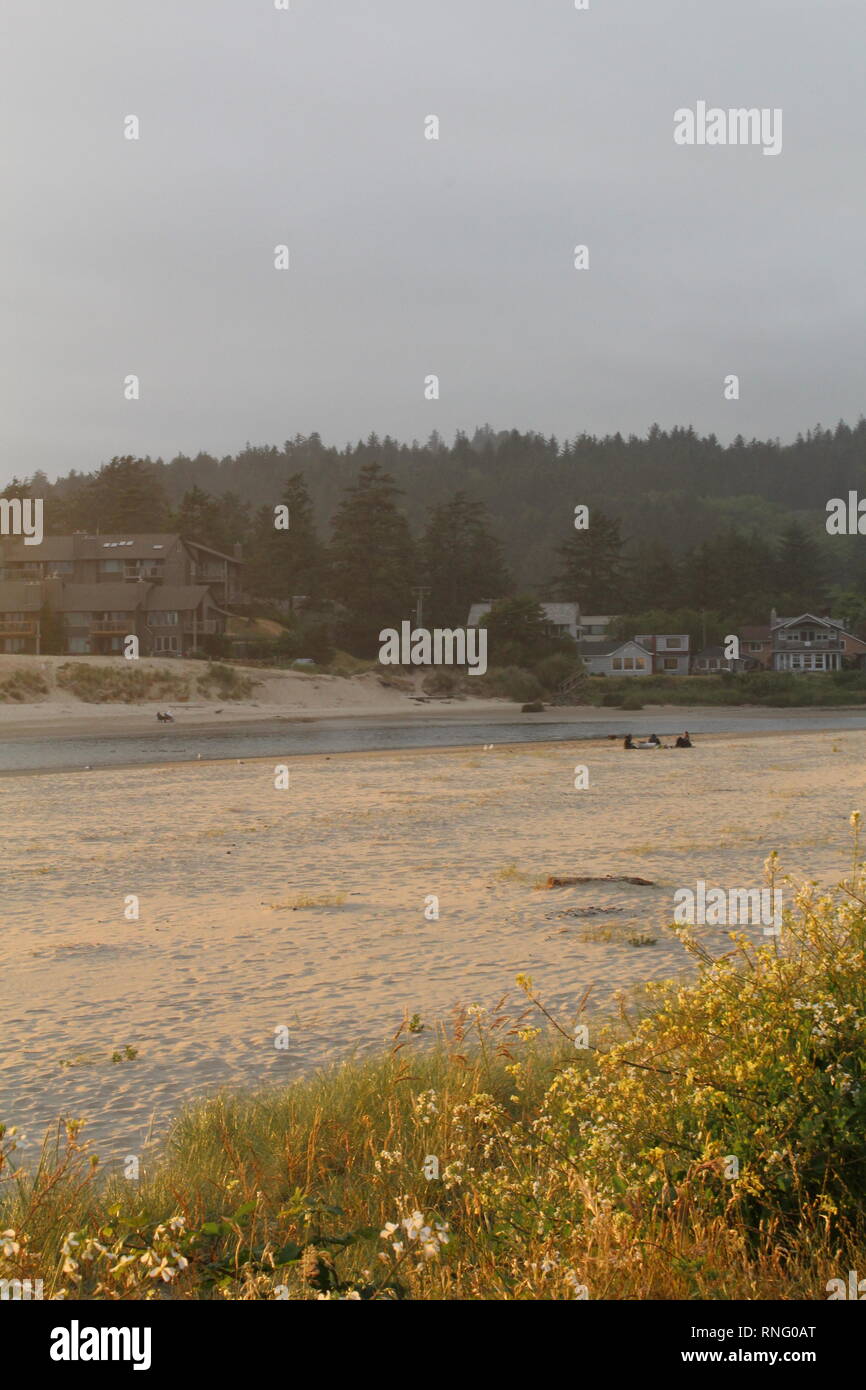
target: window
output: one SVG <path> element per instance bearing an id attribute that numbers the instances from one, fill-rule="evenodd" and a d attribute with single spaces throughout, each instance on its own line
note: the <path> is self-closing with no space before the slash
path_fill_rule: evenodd
<path id="1" fill-rule="evenodd" d="M 154 649 L 157 653 L 161 652 L 174 651 L 179 651 L 179 639 L 177 635 L 157 635 L 155 639 Z"/>
<path id="2" fill-rule="evenodd" d="M 627 657 L 623 659 L 624 670 L 634 670 L 634 658 L 630 657 Z"/>
<path id="3" fill-rule="evenodd" d="M 177 611 L 154 610 L 150 615 L 150 623 L 154 626 L 170 626 L 178 624 L 179 616 Z"/>
<path id="4" fill-rule="evenodd" d="M 88 639 L 77 637 L 75 638 L 69 638 L 67 643 L 69 654 L 89 654 L 90 648 Z"/>
<path id="5" fill-rule="evenodd" d="M 663 659 L 663 670 L 677 670 L 679 665 L 678 659 L 675 657 L 671 658 L 667 657 Z"/>
<path id="6" fill-rule="evenodd" d="M 614 670 L 621 671 L 623 668 L 623 659 L 619 657 L 614 657 L 612 660 L 612 667 Z"/>
<path id="7" fill-rule="evenodd" d="M 123 561 L 118 559 L 102 559 L 98 561 L 98 568 L 100 573 L 122 573 L 124 566 Z"/>
<path id="8" fill-rule="evenodd" d="M 668 637 L 664 639 L 665 646 L 669 649 L 673 648 L 682 649 L 683 645 L 682 637 Z"/>
<path id="9" fill-rule="evenodd" d="M 65 614 L 65 622 L 68 627 L 86 627 L 90 626 L 91 616 L 90 612 L 69 612 Z"/>
<path id="10" fill-rule="evenodd" d="M 645 658 L 639 658 L 635 658 L 635 668 L 641 670 L 645 669 L 646 663 Z"/>
<path id="11" fill-rule="evenodd" d="M 761 652 L 763 644 L 757 641 L 752 641 L 747 644 L 748 650 L 755 652 Z"/>

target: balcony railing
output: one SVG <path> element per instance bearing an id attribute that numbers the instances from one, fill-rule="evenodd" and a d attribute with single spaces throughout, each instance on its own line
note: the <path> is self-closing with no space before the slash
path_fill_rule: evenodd
<path id="1" fill-rule="evenodd" d="M 7 620 L 0 618 L 0 637 L 26 635 L 35 635 L 37 628 L 37 624 L 33 622 L 14 620 Z"/>
<path id="2" fill-rule="evenodd" d="M 780 636 L 778 640 L 778 650 L 792 651 L 834 651 L 845 650 L 842 641 L 838 639 L 820 636 L 810 639 L 803 639 L 798 637 L 788 636 L 784 637 Z"/>
<path id="3" fill-rule="evenodd" d="M 97 620 L 90 624 L 90 630 L 93 635 L 126 634 L 135 626 L 134 620 L 126 622 L 119 621 Z"/>

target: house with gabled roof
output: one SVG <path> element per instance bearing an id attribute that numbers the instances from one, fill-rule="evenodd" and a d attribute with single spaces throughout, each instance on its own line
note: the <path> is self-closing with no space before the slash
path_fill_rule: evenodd
<path id="1" fill-rule="evenodd" d="M 644 676 L 653 674 L 653 655 L 650 649 L 633 639 L 599 642 L 581 642 L 577 644 L 578 653 L 583 659 L 586 671 L 591 675 L 612 676 Z"/>
<path id="2" fill-rule="evenodd" d="M 866 641 L 846 631 L 841 622 L 826 616 L 805 613 L 793 618 L 778 618 L 771 624 L 772 655 L 771 670 L 801 673 L 825 673 L 841 670 L 845 666 L 864 666 L 866 662 Z"/>
<path id="3" fill-rule="evenodd" d="M 226 605 L 238 600 L 241 593 L 242 562 L 239 554 L 231 556 L 177 534 L 169 533 L 132 534 L 128 533 L 92 534 L 78 532 L 62 536 L 45 536 L 39 546 L 26 545 L 21 537 L 3 538 L 0 542 L 0 581 L 59 579 L 67 583 L 106 584 L 145 582 L 186 586 L 203 585 L 210 587 L 217 602 Z"/>

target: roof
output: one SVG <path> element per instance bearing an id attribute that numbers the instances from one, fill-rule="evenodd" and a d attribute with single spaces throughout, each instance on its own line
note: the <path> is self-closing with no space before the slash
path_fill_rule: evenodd
<path id="1" fill-rule="evenodd" d="M 471 605 L 467 623 L 467 627 L 474 627 L 479 625 L 481 618 L 485 616 L 490 610 L 492 606 L 492 602 L 486 601 Z"/>
<path id="2" fill-rule="evenodd" d="M 605 656 L 615 654 L 627 648 L 636 648 L 643 654 L 650 656 L 649 650 L 632 639 L 627 639 L 618 641 L 588 642 L 578 642 L 577 647 L 579 654 L 589 656 Z"/>
<path id="3" fill-rule="evenodd" d="M 577 626 L 580 620 L 579 615 L 579 604 L 570 602 L 560 603 L 541 603 L 541 608 L 547 621 L 558 626 Z M 483 601 L 471 605 L 467 622 L 468 627 L 477 626 L 482 618 L 491 610 L 493 601 Z"/>
<path id="4" fill-rule="evenodd" d="M 24 560 L 32 562 L 72 560 L 73 556 L 73 536 L 45 536 L 38 546 L 24 544 L 23 538 L 18 536 L 0 538 L 0 553 L 4 561 Z"/>
<path id="5" fill-rule="evenodd" d="M 24 581 L 0 581 L 0 612 L 31 611 L 39 611 L 42 602 L 41 593 L 41 587 L 38 582 L 28 583 Z"/>
<path id="6" fill-rule="evenodd" d="M 769 625 L 745 626 L 740 629 L 740 635 L 742 639 L 754 641 L 769 641 L 771 632 L 770 624 Z"/>
<path id="7" fill-rule="evenodd" d="M 144 606 L 147 611 L 185 610 L 197 608 L 205 597 L 209 597 L 209 590 L 207 586 L 156 585 L 148 588 Z"/>
<path id="8" fill-rule="evenodd" d="M 721 644 L 716 645 L 709 645 L 705 647 L 694 656 L 694 660 L 698 660 L 711 658 L 720 659 L 725 658 L 725 647 Z"/>
<path id="9" fill-rule="evenodd" d="M 579 621 L 579 604 L 568 602 L 560 603 L 541 603 L 546 620 L 558 626 L 576 626 Z"/>
<path id="10" fill-rule="evenodd" d="M 194 548 L 228 561 L 237 565 L 244 563 L 242 560 L 235 556 L 231 556 L 223 552 L 186 537 L 182 537 L 183 543 Z"/>
<path id="11" fill-rule="evenodd" d="M 773 625 L 773 632 L 782 627 L 794 626 L 805 621 L 842 630 L 843 625 L 841 621 L 825 616 L 818 616 L 811 613 L 804 613 L 794 618 L 779 618 Z"/>
<path id="12" fill-rule="evenodd" d="M 6 560 L 50 561 L 55 560 L 123 558 L 140 559 L 152 559 L 167 555 L 182 543 L 238 565 L 241 561 L 196 541 L 188 540 L 177 533 L 145 533 L 122 532 L 118 533 L 94 534 L 79 533 L 60 536 L 45 536 L 39 546 L 25 545 L 22 537 L 7 538 L 0 545 L 0 552 Z"/>

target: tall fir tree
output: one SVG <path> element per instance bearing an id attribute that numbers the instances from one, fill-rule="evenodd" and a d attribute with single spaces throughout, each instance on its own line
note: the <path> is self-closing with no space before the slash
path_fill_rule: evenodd
<path id="1" fill-rule="evenodd" d="M 599 510 L 591 509 L 587 529 L 573 531 L 568 540 L 556 549 L 561 561 L 561 570 L 553 582 L 554 595 L 564 600 L 578 602 L 583 613 L 597 613 L 616 612 L 621 605 L 624 585 L 623 541 L 618 520 L 609 517 Z"/>
<path id="2" fill-rule="evenodd" d="M 126 456 L 114 458 L 89 478 L 75 497 L 70 507 L 69 520 L 73 528 L 104 533 L 156 533 L 165 531 L 170 527 L 172 519 L 164 485 L 162 467 L 150 460 Z"/>
<path id="3" fill-rule="evenodd" d="M 318 535 L 308 490 L 303 473 L 297 472 L 289 477 L 281 495 L 279 505 L 288 508 L 288 528 L 275 526 L 276 513 L 273 507 L 262 507 L 256 516 L 255 535 L 247 567 L 247 588 L 258 597 L 288 600 L 301 595 L 313 598 L 320 597 L 325 576 L 324 549 Z"/>
<path id="4" fill-rule="evenodd" d="M 785 609 L 785 616 L 796 616 L 805 611 L 820 609 L 824 602 L 826 594 L 824 561 L 819 547 L 813 536 L 800 522 L 792 521 L 781 531 L 776 558 L 775 573 L 778 601 L 776 606 L 780 613 Z"/>
<path id="5" fill-rule="evenodd" d="M 501 543 L 490 533 L 486 510 L 481 502 L 470 498 L 464 491 L 458 491 L 451 499 L 433 508 L 419 544 L 419 557 L 422 581 L 431 591 L 424 601 L 424 613 L 430 626 L 457 626 L 465 624 L 472 601 L 498 598 L 510 593 L 512 581 L 503 559 Z"/>
<path id="6" fill-rule="evenodd" d="M 401 621 L 410 616 L 414 571 L 414 550 L 407 520 L 396 504 L 402 493 L 377 461 L 362 464 L 356 483 L 348 488 L 333 520 L 330 557 L 332 594 L 346 609 L 337 637 L 354 655 L 374 656 L 379 646 L 379 633 L 382 629 L 399 626 Z"/>

